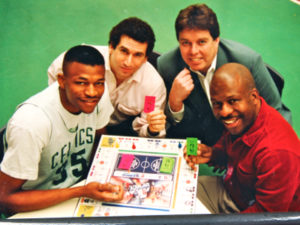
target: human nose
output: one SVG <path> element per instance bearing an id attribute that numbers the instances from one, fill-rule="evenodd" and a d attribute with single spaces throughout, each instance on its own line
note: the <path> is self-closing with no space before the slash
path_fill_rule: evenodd
<path id="1" fill-rule="evenodd" d="M 126 67 L 127 66 L 130 66 L 132 62 L 133 59 L 131 54 L 130 54 L 126 57 L 125 62 Z"/>
<path id="2" fill-rule="evenodd" d="M 220 116 L 225 118 L 226 117 L 227 117 L 231 114 L 233 110 L 231 106 L 229 104 L 225 103 L 222 105 L 221 111 L 220 109 L 219 114 Z"/>
<path id="3" fill-rule="evenodd" d="M 194 42 L 191 46 L 190 52 L 192 53 L 190 54 L 197 54 L 199 51 L 199 46 L 195 43 Z"/>
<path id="4" fill-rule="evenodd" d="M 95 85 L 90 84 L 90 86 L 89 84 L 85 90 L 85 94 L 90 97 L 93 97 L 97 95 L 97 91 L 95 87 L 93 86 Z"/>

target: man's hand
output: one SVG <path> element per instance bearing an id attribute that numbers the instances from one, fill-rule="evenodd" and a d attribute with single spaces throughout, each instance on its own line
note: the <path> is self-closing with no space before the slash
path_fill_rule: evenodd
<path id="1" fill-rule="evenodd" d="M 210 147 L 204 144 L 198 144 L 197 155 L 198 156 L 190 155 L 188 157 L 186 146 L 184 148 L 184 157 L 188 165 L 193 169 L 195 169 L 195 165 L 198 164 L 203 164 L 209 162 L 211 158 L 212 154 L 212 147 Z"/>
<path id="2" fill-rule="evenodd" d="M 124 191 L 123 186 L 121 185 L 114 185 L 110 183 L 101 184 L 101 183 L 96 182 L 92 182 L 85 185 L 85 189 L 86 197 L 88 197 L 96 200 L 105 201 L 119 201 L 123 199 Z"/>
<path id="3" fill-rule="evenodd" d="M 160 132 L 161 130 L 165 129 L 166 119 L 166 117 L 163 111 L 161 110 L 156 110 L 147 114 L 147 121 L 149 125 L 149 127 L 148 127 L 151 132 L 154 133 Z"/>
<path id="4" fill-rule="evenodd" d="M 176 77 L 173 82 L 170 92 L 169 97 L 169 104 L 172 111 L 176 112 L 180 111 L 183 105 L 183 101 L 189 96 L 191 92 L 194 88 L 194 85 L 192 77 L 189 70 L 185 67 Z"/>

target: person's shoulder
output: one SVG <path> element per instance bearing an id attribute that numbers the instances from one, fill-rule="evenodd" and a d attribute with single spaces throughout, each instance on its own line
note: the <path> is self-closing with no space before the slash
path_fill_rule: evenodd
<path id="1" fill-rule="evenodd" d="M 300 142 L 294 129 L 284 117 L 274 108 L 269 105 L 265 102 L 265 106 L 268 110 L 266 114 L 266 126 L 268 130 L 268 134 L 269 132 L 272 136 L 272 139 L 275 140 L 275 139 L 279 141 L 286 139 L 287 143 L 290 140 L 294 140 L 298 142 L 300 145 Z"/>
<path id="2" fill-rule="evenodd" d="M 220 38 L 220 45 L 219 43 L 220 49 L 222 49 L 227 51 L 233 52 L 237 54 L 258 55 L 258 54 L 255 50 L 248 46 L 242 43 L 232 40 L 231 40 Z"/>
<path id="3" fill-rule="evenodd" d="M 166 79 L 171 79 L 178 74 L 178 72 L 182 70 L 186 65 L 181 56 L 180 50 L 179 47 L 175 47 L 177 48 L 170 50 L 170 51 L 163 54 L 159 57 L 157 63 L 158 71 L 163 78 Z"/>
<path id="4" fill-rule="evenodd" d="M 52 104 L 55 99 L 56 101 L 59 96 L 59 86 L 57 81 L 55 81 L 55 82 L 39 92 L 34 95 L 30 97 L 25 101 L 24 102 L 30 103 L 42 106 L 49 104 Z"/>
<path id="5" fill-rule="evenodd" d="M 261 61 L 261 55 L 249 47 L 241 43 L 235 41 L 224 39 L 220 39 L 220 41 L 217 56 L 217 67 L 218 67 L 224 64 L 224 63 L 233 62 L 241 63 L 249 68 L 253 68 L 253 66 L 257 64 L 256 63 Z"/>
<path id="6" fill-rule="evenodd" d="M 147 62 L 144 63 L 140 69 L 139 72 L 141 74 L 142 78 L 144 84 L 150 84 L 147 82 L 150 82 L 152 84 L 160 85 L 164 84 L 163 80 L 159 73 L 158 72 L 151 63 L 147 61 Z"/>
<path id="7" fill-rule="evenodd" d="M 258 138 L 262 141 L 260 141 L 264 148 L 270 151 L 280 150 L 296 152 L 300 157 L 300 142 L 298 138 L 296 133 L 291 125 L 283 118 L 279 112 L 265 102 L 265 100 L 262 100 L 261 112 L 258 117 L 258 120 L 261 121 L 262 126 L 262 134 Z"/>
<path id="8" fill-rule="evenodd" d="M 29 131 L 31 131 L 37 134 L 41 133 L 41 131 L 50 130 L 52 126 L 49 118 L 43 109 L 34 104 L 28 103 L 25 102 L 19 106 L 13 115 L 10 119 L 7 126 L 11 126 L 15 127 L 20 130 L 21 129 Z"/>
<path id="9" fill-rule="evenodd" d="M 58 83 L 56 82 L 34 95 L 29 98 L 17 106 L 16 112 L 15 112 L 14 116 L 16 115 L 20 115 L 20 120 L 28 121 L 29 126 L 31 122 L 36 122 L 42 124 L 42 126 L 46 124 L 49 125 L 50 118 L 53 117 L 57 116 L 57 106 L 61 103 L 59 99 L 59 94 Z"/>

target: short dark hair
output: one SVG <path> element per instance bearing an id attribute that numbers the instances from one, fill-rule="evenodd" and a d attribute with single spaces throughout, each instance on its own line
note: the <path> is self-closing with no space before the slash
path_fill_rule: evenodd
<path id="1" fill-rule="evenodd" d="M 109 43 L 114 49 L 119 43 L 122 35 L 125 35 L 139 42 L 144 43 L 146 42 L 147 44 L 146 56 L 149 56 L 152 51 L 154 47 L 155 40 L 155 36 L 153 31 L 150 25 L 144 21 L 138 18 L 134 17 L 133 17 L 128 18 L 123 20 L 115 26 L 114 26 L 110 32 L 109 39 Z"/>
<path id="2" fill-rule="evenodd" d="M 220 34 L 219 24 L 217 18 L 217 17 L 213 10 L 206 5 L 207 4 L 193 4 L 180 11 L 176 19 L 175 25 L 176 33 L 177 40 L 179 40 L 179 33 L 185 29 L 193 29 L 208 30 L 213 38 L 214 39 L 216 39 Z"/>
<path id="3" fill-rule="evenodd" d="M 65 72 L 66 65 L 72 62 L 78 62 L 83 64 L 95 66 L 93 65 L 105 65 L 104 59 L 101 53 L 93 47 L 85 45 L 77 45 L 79 46 L 75 46 L 69 49 L 66 53 L 63 60 L 63 70 L 64 74 Z"/>

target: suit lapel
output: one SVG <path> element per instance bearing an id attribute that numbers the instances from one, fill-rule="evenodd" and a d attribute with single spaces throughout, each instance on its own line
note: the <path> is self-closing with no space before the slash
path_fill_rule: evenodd
<path id="1" fill-rule="evenodd" d="M 198 77 L 194 72 L 191 72 L 192 77 L 194 82 L 194 86 L 195 86 L 189 97 L 186 99 L 185 104 L 189 105 L 193 110 L 197 111 L 197 114 L 205 115 L 211 111 L 210 105 L 205 92 L 203 89 Z"/>

